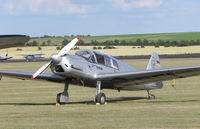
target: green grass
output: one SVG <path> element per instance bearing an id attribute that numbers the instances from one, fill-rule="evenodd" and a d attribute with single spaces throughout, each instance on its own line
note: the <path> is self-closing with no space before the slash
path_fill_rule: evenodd
<path id="1" fill-rule="evenodd" d="M 176 90 L 170 87 L 171 81 L 165 82 L 165 86 L 163 89 L 151 91 L 157 96 L 155 100 L 146 100 L 147 95 L 146 91 L 121 91 L 120 93 L 114 90 L 103 90 L 107 97 L 108 104 L 103 106 L 96 106 L 90 101 L 92 101 L 95 89 L 75 86 L 71 84 L 69 91 L 71 104 L 59 106 L 55 106 L 56 94 L 63 90 L 63 84 L 25 80 L 25 81 L 3 77 L 0 83 L 0 128 L 18 128 L 22 129 L 33 128 L 46 128 L 50 129 L 61 128 L 92 128 L 90 129 L 99 128 L 174 128 L 200 128 L 200 97 L 199 76 L 190 78 L 182 79 L 176 81 Z M 29 63 L 0 63 L 0 69 L 31 71 L 35 71 L 46 62 L 31 62 Z M 188 59 L 161 59 L 162 67 L 171 67 L 192 65 L 196 65 L 200 64 L 200 59 L 194 58 Z M 137 69 L 145 69 L 148 60 L 143 59 L 141 60 L 122 60 L 126 63 Z"/>
<path id="2" fill-rule="evenodd" d="M 122 40 L 135 41 L 139 38 L 142 39 L 146 39 L 150 41 L 155 41 L 162 40 L 166 41 L 167 40 L 171 41 L 176 40 L 200 40 L 200 32 L 187 32 L 183 33 L 166 33 L 148 34 L 138 34 L 120 35 L 116 35 L 98 36 L 89 36 L 81 37 L 81 41 L 82 40 L 87 43 L 88 43 L 92 40 L 96 40 L 100 42 L 102 42 L 108 40 Z M 40 43 L 48 41 L 46 40 L 51 40 L 51 42 L 55 44 L 59 44 L 65 39 L 71 40 L 73 38 L 69 37 L 56 37 L 54 38 L 32 38 L 30 41 L 30 42 L 34 40 L 38 41 Z"/>

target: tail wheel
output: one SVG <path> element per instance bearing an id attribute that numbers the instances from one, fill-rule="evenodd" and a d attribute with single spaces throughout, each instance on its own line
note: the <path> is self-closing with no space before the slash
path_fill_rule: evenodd
<path id="1" fill-rule="evenodd" d="M 155 99 L 155 95 L 151 94 L 148 96 L 148 99 Z"/>
<path id="2" fill-rule="evenodd" d="M 104 93 L 100 93 L 96 95 L 95 99 L 96 103 L 99 103 L 103 105 L 103 103 L 104 105 L 106 101 L 106 97 Z"/>

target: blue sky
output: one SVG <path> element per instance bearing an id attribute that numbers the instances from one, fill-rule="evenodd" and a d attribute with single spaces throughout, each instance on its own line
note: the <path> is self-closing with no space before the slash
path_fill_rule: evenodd
<path id="1" fill-rule="evenodd" d="M 0 34 L 26 34 L 31 36 L 56 35 L 54 36 L 72 35 L 70 34 L 79 35 L 108 35 L 131 34 L 156 33 L 183 32 L 200 32 L 200 0 L 0 0 L 0 18 L 1 16 L 0 25 Z"/>

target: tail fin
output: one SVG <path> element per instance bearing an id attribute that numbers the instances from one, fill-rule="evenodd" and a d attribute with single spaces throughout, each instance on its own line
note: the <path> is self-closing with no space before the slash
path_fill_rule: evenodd
<path id="1" fill-rule="evenodd" d="M 157 53 L 154 52 L 151 57 L 148 64 L 146 69 L 148 70 L 157 69 L 161 69 L 161 65 L 159 57 L 157 54 Z M 161 80 L 160 82 L 156 82 L 148 84 L 145 85 L 149 88 L 147 88 L 148 90 L 155 89 L 159 89 L 163 87 L 163 84 Z"/>
<path id="2" fill-rule="evenodd" d="M 157 54 L 157 53 L 154 52 L 151 57 L 148 64 L 146 69 L 148 70 L 153 69 L 161 69 L 161 65 L 159 57 Z"/>

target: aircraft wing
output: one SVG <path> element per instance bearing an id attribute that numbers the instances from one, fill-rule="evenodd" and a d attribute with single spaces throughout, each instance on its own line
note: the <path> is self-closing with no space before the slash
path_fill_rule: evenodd
<path id="1" fill-rule="evenodd" d="M 32 54 L 37 56 L 38 55 L 46 55 L 42 53 L 40 54 Z"/>
<path id="2" fill-rule="evenodd" d="M 35 73 L 33 72 L 26 72 L 18 71 L 14 71 L 0 70 L 0 76 L 4 76 L 16 78 L 21 79 L 23 80 L 28 79 L 30 80 L 31 76 Z M 40 80 L 44 80 L 54 82 L 63 82 L 64 80 L 64 78 L 60 76 L 50 73 L 43 73 L 39 75 L 36 79 Z"/>
<path id="3" fill-rule="evenodd" d="M 25 56 L 23 57 L 30 56 L 37 56 L 46 55 L 42 53 L 43 54 L 18 54 L 18 56 Z"/>
<path id="4" fill-rule="evenodd" d="M 147 84 L 149 83 L 162 81 L 174 79 L 183 78 L 198 75 L 200 75 L 200 66 L 191 66 L 189 67 L 184 67 L 170 68 L 151 70 L 144 70 L 142 71 L 128 72 L 108 73 L 103 73 L 96 75 L 95 79 L 97 80 L 108 81 L 112 81 L 118 87 L 131 86 L 143 84 Z M 4 76 L 16 78 L 24 80 L 26 79 L 30 79 L 30 77 L 35 73 L 33 72 L 11 71 L 4 70 L 0 70 L 0 76 Z M 41 73 L 36 79 L 40 80 L 44 80 L 54 82 L 64 82 L 65 79 L 63 77 L 50 73 Z"/>
<path id="5" fill-rule="evenodd" d="M 190 66 L 188 67 L 183 67 L 171 68 L 159 69 L 149 70 L 130 72 L 123 72 L 125 73 L 119 72 L 120 73 L 100 74 L 96 75 L 96 79 L 99 80 L 112 81 L 116 83 L 116 85 L 123 86 L 130 86 L 144 84 L 155 82 L 163 81 L 168 80 L 182 78 L 198 75 L 200 75 L 200 66 Z"/>
<path id="6" fill-rule="evenodd" d="M 0 35 L 0 49 L 6 48 L 13 47 L 17 46 L 22 45 L 30 39 L 30 37 L 25 35 Z"/>
<path id="7" fill-rule="evenodd" d="M 3 60 L 7 60 L 13 58 L 11 57 L 0 57 L 0 61 Z"/>

